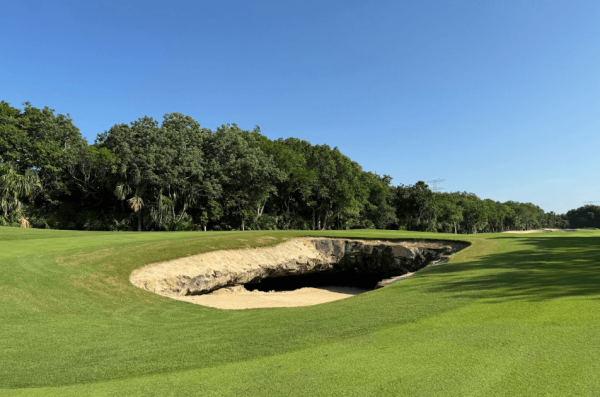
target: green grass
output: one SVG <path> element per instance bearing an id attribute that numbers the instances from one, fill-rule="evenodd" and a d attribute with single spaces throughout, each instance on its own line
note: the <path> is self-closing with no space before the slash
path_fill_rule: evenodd
<path id="1" fill-rule="evenodd" d="M 436 234 L 376 231 L 328 232 L 320 235 L 374 238 L 439 238 L 471 241 L 471 246 L 454 256 L 448 264 L 425 269 L 405 281 L 348 299 L 310 307 L 225 311 L 168 299 L 133 287 L 127 279 L 131 271 L 146 264 L 213 250 L 272 244 L 304 234 L 300 232 L 140 233 L 77 232 L 0 228 L 0 396 L 62 396 L 313 395 L 357 396 L 376 395 L 459 396 L 574 395 L 600 395 L 600 232 L 460 236 Z M 277 238 L 259 244 L 264 235 Z"/>

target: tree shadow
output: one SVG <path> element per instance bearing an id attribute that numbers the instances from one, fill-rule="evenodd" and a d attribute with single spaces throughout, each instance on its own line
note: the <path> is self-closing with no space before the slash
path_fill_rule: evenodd
<path id="1" fill-rule="evenodd" d="M 512 239 L 508 244 L 515 243 L 515 251 L 490 254 L 472 262 L 452 264 L 438 267 L 432 272 L 442 277 L 429 291 L 436 292 L 455 293 L 468 296 L 487 299 L 494 303 L 512 300 L 540 301 L 554 298 L 579 296 L 594 299 L 600 298 L 600 236 L 546 236 L 542 237 L 498 237 L 493 239 Z"/>

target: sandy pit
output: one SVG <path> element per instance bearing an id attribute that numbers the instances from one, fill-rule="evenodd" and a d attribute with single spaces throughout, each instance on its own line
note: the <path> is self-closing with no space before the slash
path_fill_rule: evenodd
<path id="1" fill-rule="evenodd" d="M 522 230 L 506 231 L 502 233 L 516 234 L 520 234 L 541 233 L 562 232 L 575 232 L 579 230 L 591 230 L 588 228 L 584 228 L 586 229 L 542 229 L 528 230 L 524 231 Z"/>
<path id="2" fill-rule="evenodd" d="M 249 291 L 243 288 L 223 288 L 209 294 L 185 296 L 179 297 L 177 299 L 205 306 L 222 309 L 242 309 L 309 306 L 343 299 L 367 292 L 371 290 L 367 289 L 339 286 L 326 286 L 321 288 L 306 287 L 291 291 L 274 291 L 270 292 L 256 291 Z"/>
<path id="3" fill-rule="evenodd" d="M 452 241 L 391 241 L 317 238 L 298 238 L 275 246 L 234 250 L 215 251 L 160 263 L 151 264 L 136 270 L 130 275 L 130 281 L 138 287 L 167 297 L 192 303 L 222 309 L 239 309 L 308 306 L 343 299 L 397 282 L 409 276 L 421 268 L 446 261 L 451 254 L 466 247 L 467 243 Z M 317 285 L 295 287 L 297 281 L 305 279 Z M 270 286 L 287 282 L 293 285 L 273 290 L 269 290 Z M 364 288 L 366 282 L 370 287 Z"/>

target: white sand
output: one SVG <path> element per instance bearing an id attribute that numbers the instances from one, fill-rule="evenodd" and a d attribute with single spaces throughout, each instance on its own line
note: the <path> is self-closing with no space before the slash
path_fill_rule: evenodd
<path id="1" fill-rule="evenodd" d="M 575 232 L 579 230 L 590 230 L 589 228 L 585 228 L 583 229 L 544 229 L 528 230 L 524 231 L 522 230 L 506 231 L 502 233 L 519 234 L 540 233 L 562 232 Z"/>
<path id="2" fill-rule="evenodd" d="M 311 288 L 303 288 L 291 291 L 275 292 L 269 292 L 241 290 L 237 290 L 235 288 L 224 288 L 209 294 L 176 297 L 176 299 L 214 308 L 225 309 L 240 309 L 263 308 L 309 306 L 339 300 L 354 296 L 370 290 L 349 287 L 331 286 L 333 287 Z"/>

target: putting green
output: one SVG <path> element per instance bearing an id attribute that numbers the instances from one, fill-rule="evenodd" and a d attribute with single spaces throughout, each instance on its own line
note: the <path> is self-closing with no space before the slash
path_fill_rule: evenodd
<path id="1" fill-rule="evenodd" d="M 127 280 L 131 271 L 146 264 L 213 250 L 274 244 L 306 233 L 299 232 L 141 233 L 82 232 L 0 228 L 0 396 L 137 395 L 409 395 L 438 396 L 600 395 L 600 332 L 600 232 L 527 234 L 455 235 L 380 231 L 309 233 L 334 237 L 459 239 L 473 244 L 452 257 L 448 264 L 424 269 L 405 281 L 341 301 L 306 307 L 224 311 L 169 299 L 134 287 Z"/>

